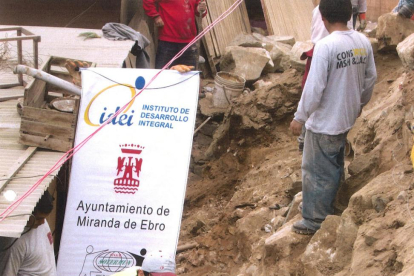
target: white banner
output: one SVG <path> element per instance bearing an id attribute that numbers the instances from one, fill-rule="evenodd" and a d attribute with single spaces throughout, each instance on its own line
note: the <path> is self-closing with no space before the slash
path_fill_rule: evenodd
<path id="1" fill-rule="evenodd" d="M 111 275 L 128 267 L 141 265 L 146 253 L 160 250 L 175 254 L 179 233 L 190 159 L 197 106 L 199 83 L 198 72 L 190 72 L 182 75 L 176 71 L 163 71 L 157 79 L 132 102 L 129 106 L 91 139 L 73 158 L 69 192 L 58 262 L 58 276 L 68 275 L 97 276 Z M 90 68 L 82 71 L 82 96 L 76 135 L 75 145 L 79 144 L 121 107 L 127 103 L 159 70 Z"/>

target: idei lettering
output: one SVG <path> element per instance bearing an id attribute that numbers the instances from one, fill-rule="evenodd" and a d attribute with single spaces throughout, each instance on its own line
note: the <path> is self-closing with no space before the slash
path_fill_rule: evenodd
<path id="1" fill-rule="evenodd" d="M 96 127 L 100 126 L 103 123 L 110 117 L 114 114 L 112 113 L 108 118 L 104 119 L 106 111 L 106 106 L 103 112 L 100 117 L 99 124 L 92 122 L 90 115 L 90 110 L 92 105 L 97 98 L 102 94 L 107 91 L 109 92 L 113 91 L 120 94 L 120 91 L 126 91 L 126 89 L 120 89 L 118 87 L 123 87 L 128 88 L 131 93 L 131 101 L 128 105 L 123 112 L 124 114 L 119 117 L 118 121 L 115 117 L 112 121 L 113 124 L 119 123 L 119 125 L 127 125 L 132 124 L 131 119 L 132 121 L 132 114 L 126 114 L 129 110 L 134 102 L 134 97 L 136 93 L 135 88 L 129 85 L 125 84 L 114 84 L 103 89 L 96 94 L 91 100 L 87 106 L 84 115 L 84 120 L 88 125 Z M 116 111 L 114 113 L 118 111 L 121 107 L 117 107 Z M 111 89 L 113 88 L 118 88 L 118 89 Z"/>

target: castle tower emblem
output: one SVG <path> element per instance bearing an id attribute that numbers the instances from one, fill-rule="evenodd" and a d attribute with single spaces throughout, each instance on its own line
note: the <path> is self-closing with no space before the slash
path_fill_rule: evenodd
<path id="1" fill-rule="evenodd" d="M 134 144 L 124 144 L 120 145 L 122 156 L 118 156 L 117 169 L 117 176 L 123 175 L 121 177 L 114 179 L 114 188 L 116 193 L 130 194 L 134 194 L 138 191 L 139 183 L 140 185 L 139 177 L 142 165 L 143 159 L 139 157 L 144 147 Z"/>

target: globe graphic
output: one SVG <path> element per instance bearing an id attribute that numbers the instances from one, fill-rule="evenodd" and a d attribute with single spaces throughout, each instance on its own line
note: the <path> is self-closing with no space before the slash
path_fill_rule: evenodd
<path id="1" fill-rule="evenodd" d="M 125 269 L 135 265 L 135 259 L 129 254 L 124 252 L 116 251 L 112 251 L 110 252 L 106 252 L 97 256 L 94 263 L 97 269 L 100 269 L 101 271 L 112 272 L 119 272 Z"/>

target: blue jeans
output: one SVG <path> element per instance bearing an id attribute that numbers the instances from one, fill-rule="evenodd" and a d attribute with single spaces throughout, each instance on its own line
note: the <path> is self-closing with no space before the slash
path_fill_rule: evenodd
<path id="1" fill-rule="evenodd" d="M 170 42 L 159 40 L 156 54 L 155 69 L 161 69 L 180 51 L 188 44 L 186 43 L 180 43 Z M 170 66 L 181 64 L 189 66 L 193 66 L 197 71 L 198 59 L 199 59 L 198 48 L 196 44 L 194 44 L 182 54 L 183 55 L 173 62 Z"/>
<path id="2" fill-rule="evenodd" d="M 311 229 L 316 230 L 320 228 L 320 224 L 325 220 L 326 216 L 334 213 L 333 204 L 339 187 L 340 181 L 344 171 L 344 155 L 347 133 L 336 135 L 329 135 L 314 133 L 310 130 L 306 130 L 304 148 L 302 162 L 302 188 L 303 202 L 302 217 L 304 218 L 306 226 Z"/>

